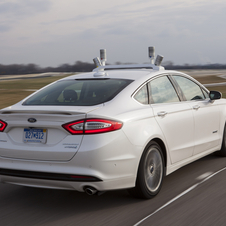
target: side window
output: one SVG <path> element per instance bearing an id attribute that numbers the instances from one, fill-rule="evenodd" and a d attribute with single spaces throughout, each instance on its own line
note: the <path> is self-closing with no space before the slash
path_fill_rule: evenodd
<path id="1" fill-rule="evenodd" d="M 134 99 L 141 103 L 142 104 L 148 104 L 148 96 L 147 89 L 147 85 L 144 86 L 135 94 Z"/>
<path id="2" fill-rule="evenodd" d="M 172 84 L 166 75 L 152 80 L 149 84 L 149 89 L 150 99 L 151 99 L 153 103 L 165 103 L 174 102 L 178 102 L 180 101 L 178 96 Z"/>
<path id="3" fill-rule="evenodd" d="M 205 99 L 205 98 L 201 89 L 196 83 L 187 78 L 181 76 L 175 75 L 173 77 L 176 81 L 180 87 L 185 97 L 188 101 L 190 100 L 194 100 Z"/>

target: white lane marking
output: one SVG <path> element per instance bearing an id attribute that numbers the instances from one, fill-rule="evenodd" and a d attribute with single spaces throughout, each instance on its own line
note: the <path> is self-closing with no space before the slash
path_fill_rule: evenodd
<path id="1" fill-rule="evenodd" d="M 212 172 L 207 172 L 197 177 L 196 180 L 201 180 L 207 177 L 212 174 L 214 173 Z"/>
<path id="2" fill-rule="evenodd" d="M 193 190 L 198 186 L 200 185 L 214 176 L 223 171 L 226 170 L 226 167 L 212 174 L 205 178 L 201 181 L 192 186 L 174 198 L 169 201 L 164 205 L 152 213 L 135 224 L 134 225 L 134 226 L 138 226 L 139 225 L 152 216 L 158 212 L 172 203 L 181 197 Z M 201 176 L 203 176 L 202 174 Z"/>

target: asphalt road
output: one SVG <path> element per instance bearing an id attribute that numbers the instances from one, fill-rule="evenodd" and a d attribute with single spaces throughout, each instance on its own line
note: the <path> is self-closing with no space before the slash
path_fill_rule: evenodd
<path id="1" fill-rule="evenodd" d="M 202 182 L 205 177 L 226 167 L 226 159 L 211 155 L 186 166 L 166 177 L 161 191 L 158 196 L 151 200 L 141 200 L 130 197 L 126 191 L 116 191 L 108 192 L 100 196 L 89 196 L 84 193 L 69 191 L 43 189 L 23 187 L 14 185 L 0 184 L 0 225 L 7 226 L 31 226 L 35 225 L 58 226 L 71 226 L 90 225 L 94 226 L 107 225 L 121 225 L 125 226 L 130 225 L 134 225 L 192 186 L 198 183 L 202 183 L 189 192 L 179 198 L 145 220 L 139 225 L 174 226 L 192 225 L 219 226 L 226 225 L 226 169 L 206 181 Z"/>

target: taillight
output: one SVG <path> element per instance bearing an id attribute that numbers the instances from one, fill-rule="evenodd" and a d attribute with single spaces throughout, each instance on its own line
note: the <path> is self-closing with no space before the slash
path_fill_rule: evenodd
<path id="1" fill-rule="evenodd" d="M 100 133 L 113 131 L 118 130 L 122 127 L 122 123 L 121 122 L 105 120 L 101 119 L 89 119 L 85 121 L 84 129 L 84 133 L 87 134 Z"/>
<path id="2" fill-rule="evenodd" d="M 64 125 L 61 126 L 73 135 L 78 134 L 92 134 L 109 132 L 121 129 L 122 125 L 123 125 L 122 122 L 112 121 L 113 120 L 97 119 L 83 119 L 85 120 L 81 120 L 64 124 Z"/>
<path id="3" fill-rule="evenodd" d="M 7 123 L 1 120 L 0 121 L 0 132 L 3 132 L 7 125 Z"/>
<path id="4" fill-rule="evenodd" d="M 62 125 L 62 127 L 72 134 L 83 134 L 84 120 L 82 120 L 80 121 L 72 122 Z"/>

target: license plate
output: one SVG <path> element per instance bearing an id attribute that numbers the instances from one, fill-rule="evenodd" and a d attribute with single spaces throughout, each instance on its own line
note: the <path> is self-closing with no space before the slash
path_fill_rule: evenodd
<path id="1" fill-rule="evenodd" d="M 24 128 L 23 139 L 24 143 L 46 143 L 47 131 L 46 129 L 32 129 Z"/>

